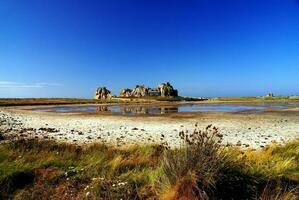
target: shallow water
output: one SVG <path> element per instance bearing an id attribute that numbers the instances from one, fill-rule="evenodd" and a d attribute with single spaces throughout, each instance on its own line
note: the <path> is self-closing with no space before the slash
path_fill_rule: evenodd
<path id="1" fill-rule="evenodd" d="M 130 105 L 103 105 L 81 106 L 75 106 L 55 107 L 44 109 L 46 108 L 36 109 L 38 110 L 42 110 L 58 112 L 99 112 L 114 113 L 126 115 L 147 114 L 162 114 L 167 113 L 190 112 L 235 112 L 256 113 L 263 112 L 269 110 L 278 110 L 295 107 L 299 107 L 299 103 L 288 103 L 278 102 L 272 103 L 266 102 L 268 103 L 242 103 L 234 104 L 230 103 L 196 104 L 190 104 L 190 103 L 175 105 L 142 105 L 138 104 Z"/>

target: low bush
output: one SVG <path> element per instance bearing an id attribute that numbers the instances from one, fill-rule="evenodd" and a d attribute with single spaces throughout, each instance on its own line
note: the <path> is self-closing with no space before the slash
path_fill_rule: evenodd
<path id="1" fill-rule="evenodd" d="M 220 144 L 222 136 L 219 132 L 217 128 L 210 125 L 203 131 L 195 129 L 190 135 L 188 131 L 184 132 L 180 132 L 180 136 L 183 142 L 182 148 L 170 151 L 166 151 L 162 164 L 162 177 L 160 177 L 160 183 L 161 187 L 160 194 L 161 199 L 208 199 L 213 196 L 213 192 L 217 182 L 221 175 L 220 171 L 227 165 L 229 161 L 224 153 L 219 149 L 221 148 Z"/>
<path id="2" fill-rule="evenodd" d="M 166 151 L 162 163 L 161 173 L 157 180 L 158 182 L 158 192 L 160 199 L 165 199 L 169 200 L 176 199 L 266 199 L 269 197 L 282 198 L 291 198 L 298 192 L 299 174 L 299 143 L 297 139 L 284 145 L 273 144 L 261 150 L 257 151 L 248 149 L 246 150 L 235 147 L 224 147 L 220 145 L 222 139 L 222 135 L 217 128 L 210 125 L 206 129 L 201 131 L 196 129 L 191 133 L 187 131 L 180 133 L 183 144 L 181 148 L 173 150 Z M 273 192 L 270 196 L 269 187 Z"/>

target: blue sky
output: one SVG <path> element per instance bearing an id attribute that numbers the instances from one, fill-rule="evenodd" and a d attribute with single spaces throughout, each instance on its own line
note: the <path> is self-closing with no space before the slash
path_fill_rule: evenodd
<path id="1" fill-rule="evenodd" d="M 2 0 L 0 4 L 0 97 L 93 97 L 96 86 L 106 86 L 116 94 L 124 87 L 132 87 L 136 84 L 144 84 L 155 88 L 160 82 L 170 81 L 179 91 L 180 95 L 199 96 L 239 96 L 262 95 L 270 91 L 275 94 L 288 95 L 299 95 L 299 0 L 192 0 L 188 1 L 178 0 L 79 0 L 30 0 L 26 1 Z"/>

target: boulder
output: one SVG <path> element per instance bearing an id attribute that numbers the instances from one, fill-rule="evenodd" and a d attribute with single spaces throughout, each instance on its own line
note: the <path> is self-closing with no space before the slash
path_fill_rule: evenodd
<path id="1" fill-rule="evenodd" d="M 120 97 L 131 97 L 132 93 L 132 90 L 127 88 L 126 89 L 122 89 L 120 93 Z"/>
<path id="2" fill-rule="evenodd" d="M 274 94 L 271 92 L 270 92 L 265 96 L 268 97 L 274 97 Z"/>
<path id="3" fill-rule="evenodd" d="M 105 87 L 101 87 L 97 88 L 95 97 L 93 98 L 96 99 L 111 99 L 113 96 L 110 90 L 109 90 Z"/>
<path id="4" fill-rule="evenodd" d="M 158 91 L 159 89 L 160 94 L 162 97 L 171 96 L 175 97 L 178 96 L 178 91 L 174 89 L 172 85 L 168 82 L 166 83 L 161 83 L 158 87 Z"/>
<path id="5" fill-rule="evenodd" d="M 148 93 L 149 96 L 160 96 L 160 92 L 158 88 L 149 88 Z"/>
<path id="6" fill-rule="evenodd" d="M 148 96 L 148 88 L 147 88 L 142 85 L 136 85 L 134 89 L 132 90 L 131 95 L 131 96 L 136 97 L 141 97 Z"/>

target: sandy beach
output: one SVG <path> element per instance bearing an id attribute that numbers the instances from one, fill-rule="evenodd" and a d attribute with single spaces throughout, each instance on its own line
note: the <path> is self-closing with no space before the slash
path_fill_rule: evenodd
<path id="1" fill-rule="evenodd" d="M 162 115 L 144 116 L 145 115 L 128 116 L 93 113 L 61 113 L 37 111 L 27 109 L 33 107 L 9 107 L 0 109 L 0 128 L 2 132 L 11 137 L 35 137 L 75 143 L 80 145 L 95 142 L 103 142 L 117 145 L 118 146 L 132 144 L 157 143 L 166 142 L 171 146 L 180 146 L 179 131 L 193 131 L 196 123 L 198 129 L 204 129 L 208 124 L 218 127 L 223 137 L 223 144 L 236 144 L 243 147 L 258 148 L 263 147 L 272 142 L 277 142 L 282 143 L 295 138 L 299 138 L 299 113 L 297 108 L 281 111 L 257 113 L 219 113 L 215 112 L 189 113 L 174 113 Z"/>

